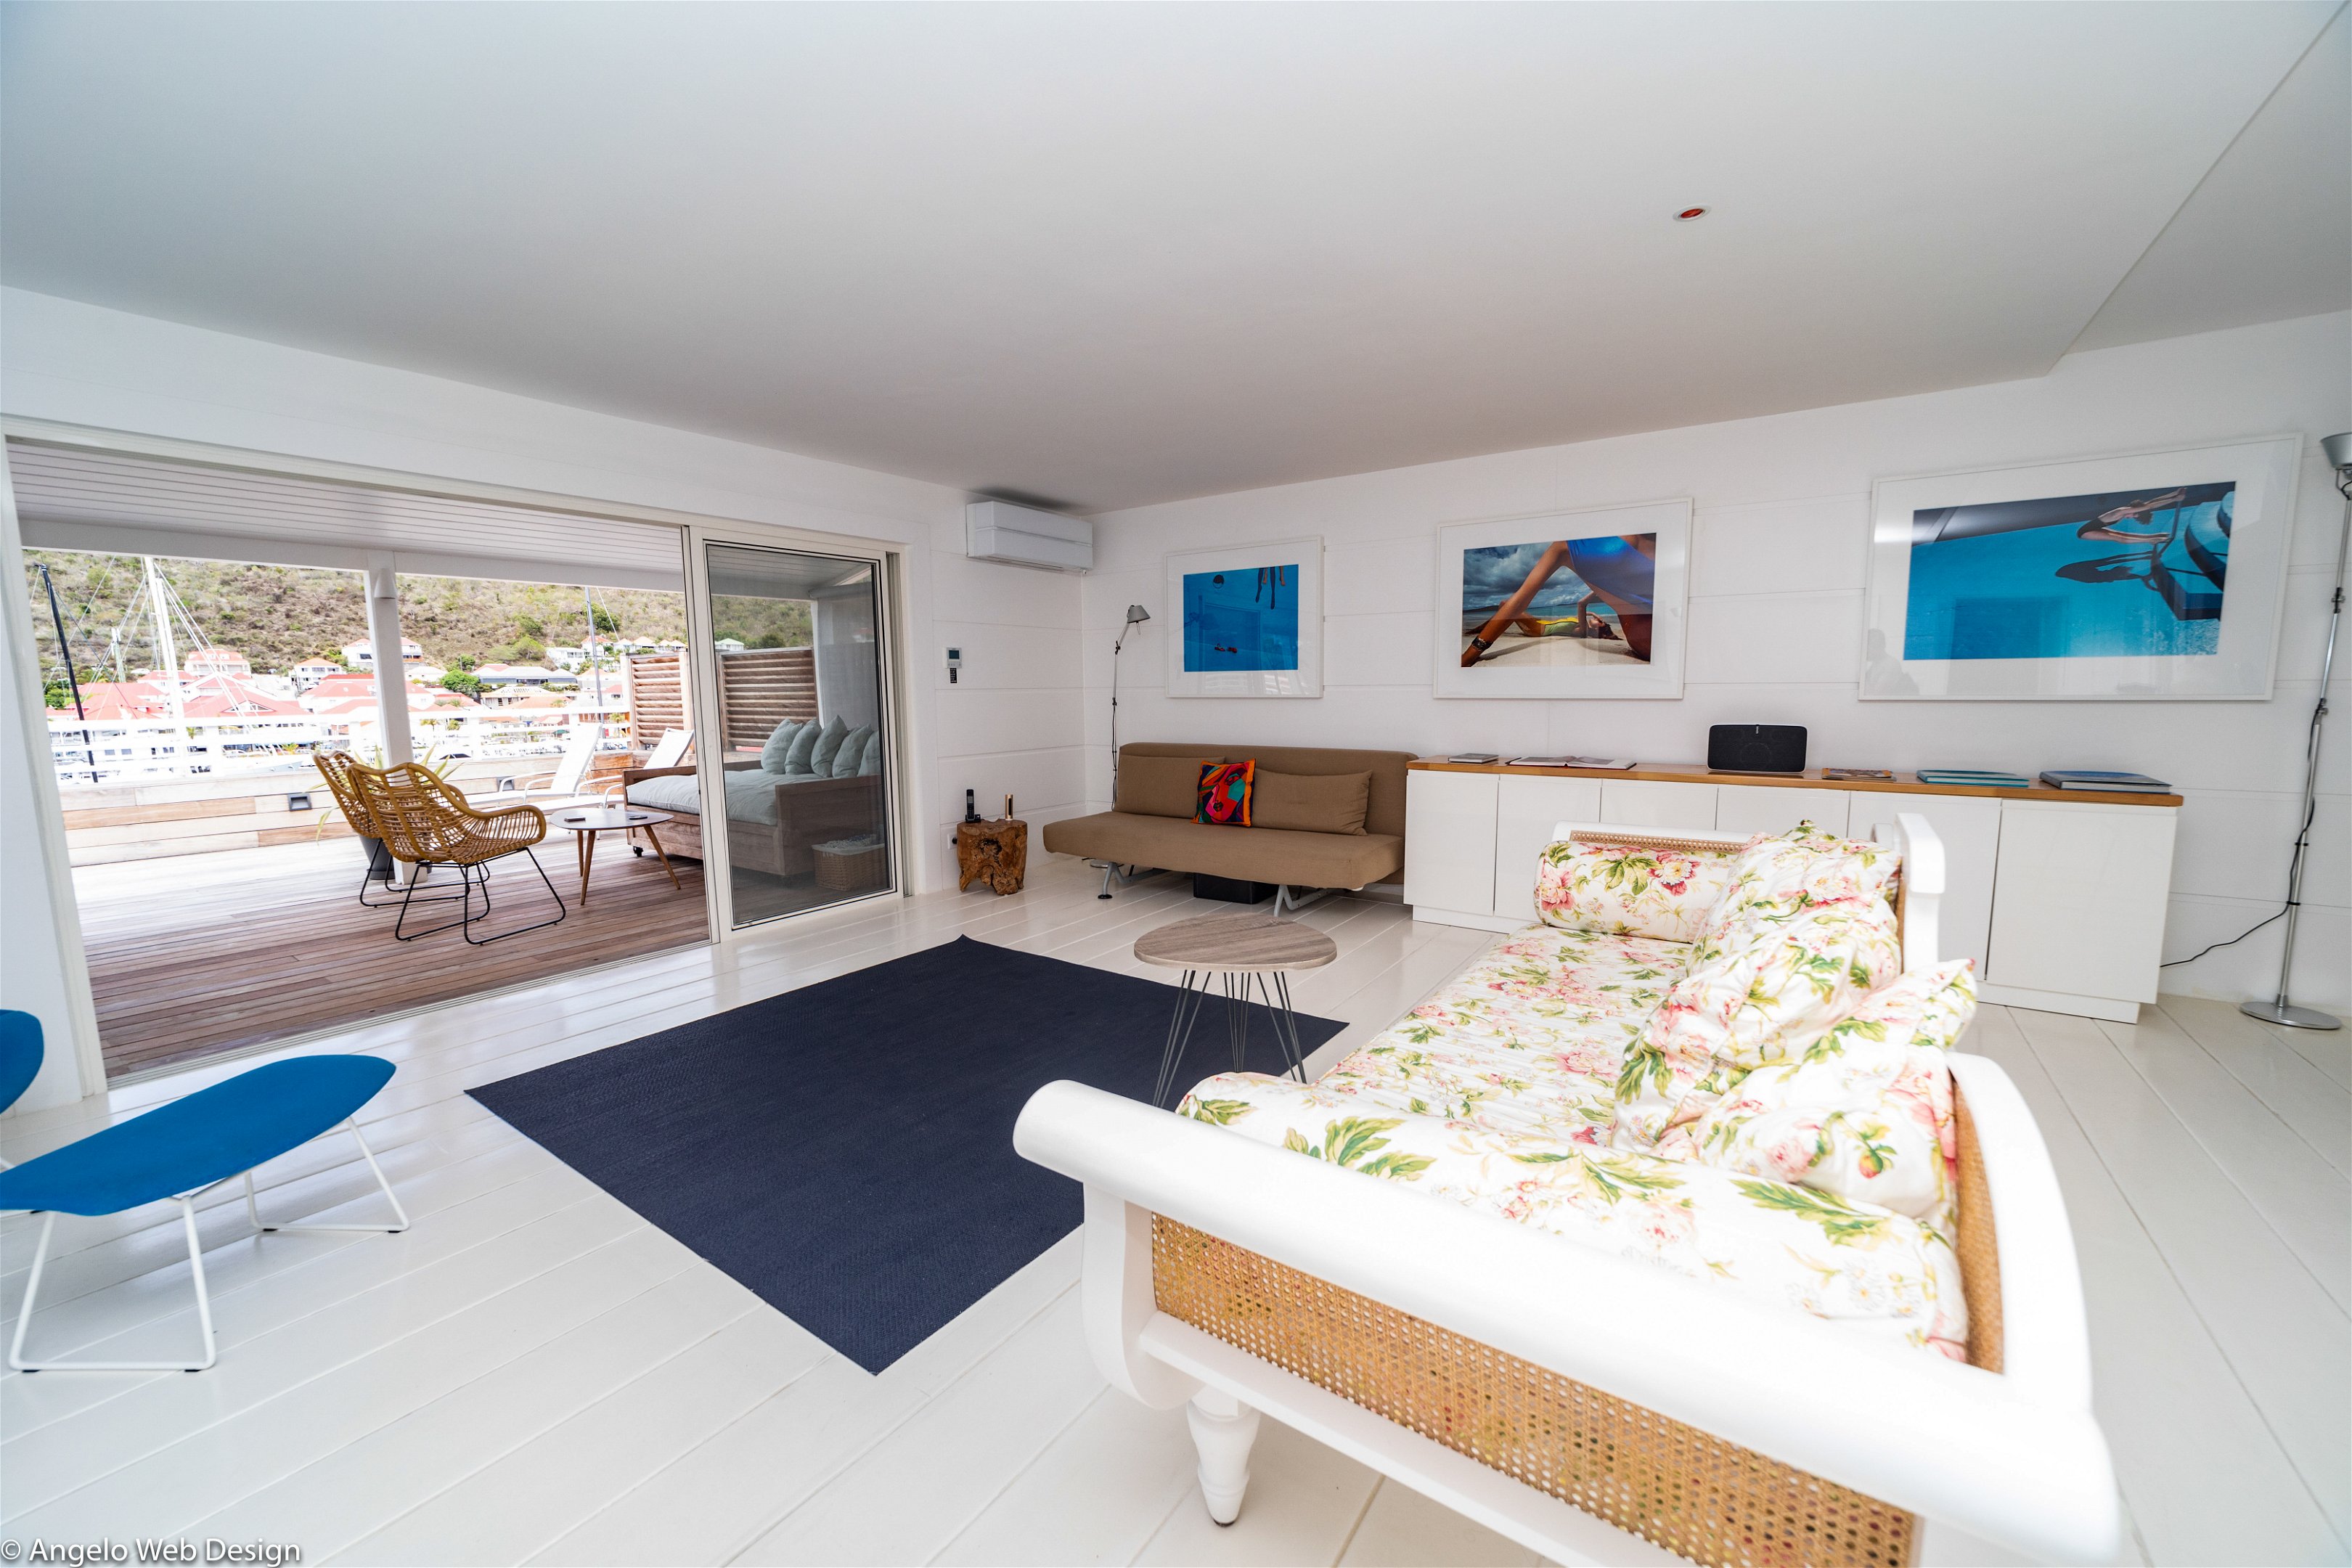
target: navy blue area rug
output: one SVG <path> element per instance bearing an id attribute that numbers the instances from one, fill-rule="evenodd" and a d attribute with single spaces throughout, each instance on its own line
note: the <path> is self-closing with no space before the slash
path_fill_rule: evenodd
<path id="1" fill-rule="evenodd" d="M 964 939 L 471 1090 L 479 1102 L 870 1373 L 885 1368 L 1082 1222 L 1078 1184 L 1021 1159 L 1011 1143 L 1014 1118 L 1037 1087 L 1065 1078 L 1141 1100 L 1150 1097 L 1176 994 L 1171 986 Z M 1180 1079 L 1185 1086 L 1231 1065 L 1221 998 L 1202 1006 Z M 1249 1068 L 1273 1074 L 1284 1067 L 1265 1009 L 1252 1005 Z M 1300 1015 L 1300 1040 L 1309 1050 L 1341 1032 L 1342 1023 Z"/>

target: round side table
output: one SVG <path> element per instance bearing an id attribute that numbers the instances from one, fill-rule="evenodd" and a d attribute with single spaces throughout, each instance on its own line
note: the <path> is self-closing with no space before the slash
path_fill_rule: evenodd
<path id="1" fill-rule="evenodd" d="M 1234 1071 L 1244 1070 L 1248 1008 L 1253 980 L 1273 1019 L 1276 1041 L 1298 1082 L 1305 1082 L 1303 1051 L 1286 980 L 1287 973 L 1323 967 L 1336 960 L 1337 946 L 1327 935 L 1306 925 L 1255 911 L 1196 917 L 1155 929 L 1135 942 L 1133 954 L 1142 963 L 1182 970 L 1152 1104 L 1164 1103 L 1175 1081 L 1192 1026 L 1207 993 L 1208 976 L 1218 975 L 1224 999 Z"/>
<path id="2" fill-rule="evenodd" d="M 636 806 L 605 805 L 593 803 L 549 808 L 544 814 L 550 827 L 572 831 L 575 836 L 576 857 L 581 880 L 579 905 L 584 909 L 597 837 L 603 831 L 644 831 L 676 888 L 683 890 L 677 873 L 655 831 L 658 825 L 673 820 L 671 814 Z"/>

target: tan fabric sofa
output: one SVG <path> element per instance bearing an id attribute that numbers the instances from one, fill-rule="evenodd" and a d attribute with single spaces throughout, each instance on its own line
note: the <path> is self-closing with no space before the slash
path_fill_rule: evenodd
<path id="1" fill-rule="evenodd" d="M 1122 747 L 1118 810 L 1047 824 L 1042 838 L 1047 851 L 1076 856 L 1108 866 L 1146 867 L 1276 885 L 1285 890 L 1277 902 L 1290 904 L 1289 889 L 1359 889 L 1401 877 L 1403 866 L 1407 767 L 1412 752 L 1334 749 L 1135 742 Z M 1177 799 L 1139 799 L 1129 782 L 1129 759 L 1255 760 L 1258 773 L 1310 777 L 1370 774 L 1361 831 L 1321 831 L 1287 827 L 1210 826 L 1174 814 Z"/>

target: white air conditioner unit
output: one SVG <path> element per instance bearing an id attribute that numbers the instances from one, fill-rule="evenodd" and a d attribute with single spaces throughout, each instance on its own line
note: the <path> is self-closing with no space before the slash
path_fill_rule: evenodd
<path id="1" fill-rule="evenodd" d="M 1064 572 L 1085 573 L 1092 567 L 1093 529 L 1090 521 L 994 500 L 969 502 L 966 509 L 968 557 Z"/>

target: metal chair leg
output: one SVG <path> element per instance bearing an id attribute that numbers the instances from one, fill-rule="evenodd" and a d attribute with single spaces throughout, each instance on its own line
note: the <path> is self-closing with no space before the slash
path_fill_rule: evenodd
<path id="1" fill-rule="evenodd" d="M 468 904 L 466 917 L 461 922 L 464 940 L 471 945 L 480 946 L 560 923 L 567 917 L 563 901 L 529 846 L 520 851 L 524 853 L 540 876 L 556 908 L 555 918 L 488 937 L 477 940 L 470 935 L 470 927 L 473 919 Z M 488 919 L 488 900 L 487 883 L 487 866 L 478 868 L 484 874 L 484 919 Z"/>
<path id="2" fill-rule="evenodd" d="M 364 909 L 384 909 L 404 904 L 406 899 L 397 900 L 371 900 L 368 896 L 370 886 L 374 881 L 373 862 L 363 873 L 358 901 Z M 415 866 L 407 888 L 412 888 L 429 875 L 434 868 L 433 864 L 428 862 Z M 445 892 L 415 900 L 421 903 L 451 901 L 455 896 Z"/>
<path id="3" fill-rule="evenodd" d="M 394 939 L 404 942 L 417 940 L 456 927 L 464 927 L 472 917 L 470 906 L 479 867 L 459 867 L 461 888 L 456 895 L 443 893 L 416 900 L 414 896 L 422 876 L 411 878 L 400 904 L 400 915 L 395 919 Z M 412 903 L 428 904 L 461 900 L 461 912 L 458 920 L 447 921 L 416 932 L 404 931 L 405 918 Z M 482 880 L 483 912 L 481 918 L 488 918 L 488 892 L 486 880 Z"/>
<path id="4" fill-rule="evenodd" d="M 269 1225 L 258 1215 L 252 1170 L 246 1171 L 243 1177 L 246 1203 L 250 1219 L 257 1230 L 267 1233 L 367 1233 L 395 1234 L 408 1229 L 411 1222 L 353 1119 L 345 1122 L 384 1195 L 391 1205 L 398 1223 L 390 1226 L 370 1225 Z"/>
<path id="5" fill-rule="evenodd" d="M 214 1365 L 217 1358 L 216 1339 L 211 1312 L 193 1200 L 194 1193 L 178 1196 L 189 1254 L 193 1283 L 204 1344 L 204 1358 L 198 1363 L 80 1361 L 28 1362 L 23 1358 L 23 1347 L 29 1322 L 36 1307 L 56 1217 L 54 1213 L 44 1213 L 42 1229 L 9 1349 L 8 1364 L 16 1370 L 31 1373 L 51 1370 L 202 1372 Z"/>

